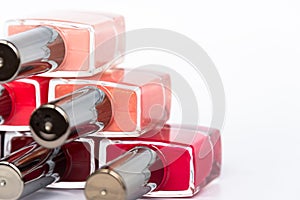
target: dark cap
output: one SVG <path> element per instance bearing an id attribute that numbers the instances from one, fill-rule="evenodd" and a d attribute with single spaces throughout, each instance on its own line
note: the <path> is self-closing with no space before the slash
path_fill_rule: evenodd
<path id="1" fill-rule="evenodd" d="M 18 75 L 20 68 L 20 62 L 21 64 L 20 58 L 20 54 L 18 50 L 13 43 L 10 42 L 6 40 L 0 40 L 0 82 L 8 82 L 14 80 L 14 78 Z"/>
<path id="2" fill-rule="evenodd" d="M 67 137 L 69 136 L 70 128 L 68 117 L 64 110 L 57 106 L 53 104 L 44 104 L 33 112 L 30 119 L 30 126 L 32 133 L 32 135 L 36 142 L 43 146 L 47 148 L 54 148 L 63 144 Z"/>

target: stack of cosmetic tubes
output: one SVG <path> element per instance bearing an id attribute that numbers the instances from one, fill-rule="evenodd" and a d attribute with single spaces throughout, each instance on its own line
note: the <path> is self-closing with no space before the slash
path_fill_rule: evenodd
<path id="1" fill-rule="evenodd" d="M 170 114 L 171 96 L 171 79 L 169 74 L 152 70 L 131 70 L 118 67 L 118 63 L 113 66 L 111 61 L 122 55 L 125 51 L 124 20 L 122 16 L 112 14 L 75 12 L 71 13 L 65 12 L 29 18 L 7 21 L 7 37 L 0 40 L 0 123 L 1 149 L 0 172 L 0 200 L 19 199 L 46 187 L 63 188 L 84 188 L 85 197 L 90 200 L 102 199 L 123 200 L 137 199 L 143 196 L 158 197 L 192 197 L 220 174 L 221 156 L 221 144 L 219 130 L 196 126 L 166 124 Z"/>

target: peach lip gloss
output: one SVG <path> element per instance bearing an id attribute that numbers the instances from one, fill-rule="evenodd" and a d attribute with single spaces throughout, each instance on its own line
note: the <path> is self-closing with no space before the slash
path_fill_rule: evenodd
<path id="1" fill-rule="evenodd" d="M 122 54 L 124 50 L 124 37 L 122 33 L 125 31 L 124 18 L 120 15 L 95 12 L 59 12 L 51 13 L 44 13 L 38 16 L 33 17 L 9 20 L 6 24 L 7 39 L 0 39 L 0 83 L 8 82 L 17 79 L 35 75 L 51 77 L 70 77 L 91 76 L 103 71 L 106 66 L 115 58 Z"/>

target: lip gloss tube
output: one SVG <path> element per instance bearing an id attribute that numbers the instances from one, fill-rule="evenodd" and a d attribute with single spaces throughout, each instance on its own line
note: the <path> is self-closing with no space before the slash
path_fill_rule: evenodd
<path id="1" fill-rule="evenodd" d="M 21 19 L 11 20 L 7 22 L 7 38 L 0 40 L 0 82 L 8 82 L 13 80 L 43 73 L 43 76 L 58 77 L 68 77 L 89 76 L 102 71 L 105 65 L 121 54 L 124 50 L 124 40 L 119 35 L 125 31 L 124 21 L 123 17 L 119 15 L 90 12 L 56 12 L 52 14 L 46 14 L 36 17 L 32 17 L 25 19 Z"/>
<path id="2" fill-rule="evenodd" d="M 50 78 L 40 77 L 30 77 L 32 78 L 21 79 L 6 83 L 0 85 L 0 131 L 29 131 L 29 120 L 32 112 L 39 106 L 48 102 L 48 91 Z"/>
<path id="3" fill-rule="evenodd" d="M 95 147 L 88 145 L 93 143 L 87 139 L 83 139 L 69 143 L 59 148 L 49 149 L 44 148 L 35 143 L 30 143 L 32 138 L 22 136 L 13 138 L 11 142 L 13 152 L 0 160 L 0 199 L 8 200 L 13 199 L 19 199 L 47 186 L 58 181 L 66 180 L 72 182 L 85 180 L 87 176 L 95 170 L 94 158 L 92 153 L 94 148 Z M 25 144 L 22 148 L 16 151 L 16 149 Z"/>
<path id="4" fill-rule="evenodd" d="M 132 137 L 141 135 L 151 129 L 161 129 L 162 127 L 169 118 L 171 99 L 171 94 L 170 90 L 171 84 L 170 77 L 167 73 L 162 73 L 149 70 L 127 70 L 119 68 L 108 69 L 105 73 L 86 78 L 71 78 L 51 79 L 49 86 L 49 101 L 51 101 L 84 86 L 91 85 L 95 86 L 104 92 L 111 103 L 111 122 L 100 132 L 93 133 L 96 135 L 111 137 Z"/>
<path id="5" fill-rule="evenodd" d="M 221 165 L 221 140 L 219 131 L 214 129 L 192 126 L 165 125 L 161 131 L 152 130 L 137 138 L 113 138 L 100 140 L 99 157 L 99 166 L 103 166 L 90 176 L 87 181 L 85 188 L 85 194 L 88 199 L 134 199 L 142 196 L 157 197 L 188 197 L 193 196 L 214 179 L 219 176 Z M 157 159 L 153 163 L 149 156 L 143 156 L 143 153 L 136 155 L 136 149 L 147 148 L 155 152 Z M 143 188 L 148 184 L 154 186 L 152 190 L 144 190 Z M 150 176 L 142 176 L 145 171 Z M 139 194 L 139 196 L 129 195 L 130 194 Z M 145 179 L 140 180 L 141 176 Z M 147 169 L 143 167 L 147 165 Z M 142 167 L 137 169 L 140 165 Z"/>
<path id="6" fill-rule="evenodd" d="M 82 136 L 102 130 L 110 121 L 111 117 L 111 108 L 110 101 L 107 100 L 105 93 L 96 87 L 90 86 L 86 86 L 86 87 L 79 89 L 56 100 L 43 105 L 34 111 L 30 119 L 30 126 L 34 140 L 43 147 L 50 148 L 55 148 L 74 140 Z M 101 109 L 97 109 L 97 107 L 101 107 Z"/>

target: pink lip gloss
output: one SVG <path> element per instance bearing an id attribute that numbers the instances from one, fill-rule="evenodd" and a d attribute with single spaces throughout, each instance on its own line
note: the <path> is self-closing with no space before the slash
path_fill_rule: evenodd
<path id="1" fill-rule="evenodd" d="M 8 82 L 16 79 L 38 74 L 44 73 L 43 76 L 72 77 L 85 76 L 89 76 L 102 71 L 104 66 L 119 55 L 124 49 L 124 42 L 122 38 L 117 36 L 125 31 L 123 16 L 118 15 L 89 12 L 56 12 L 51 14 L 30 18 L 11 20 L 7 22 L 7 31 L 8 37 L 0 40 L 0 82 Z"/>
<path id="2" fill-rule="evenodd" d="M 191 127 L 183 126 L 165 125 L 161 132 L 151 131 L 137 138 L 120 138 L 102 139 L 100 142 L 99 161 L 103 163 L 108 162 L 89 177 L 85 187 L 85 192 L 87 199 L 135 199 L 144 195 L 154 197 L 182 197 L 193 196 L 202 188 L 214 179 L 219 176 L 221 163 L 221 144 L 220 135 L 218 130 L 192 126 Z"/>

